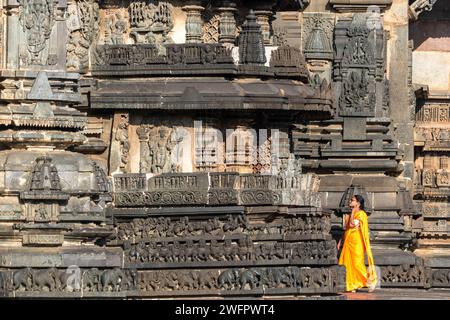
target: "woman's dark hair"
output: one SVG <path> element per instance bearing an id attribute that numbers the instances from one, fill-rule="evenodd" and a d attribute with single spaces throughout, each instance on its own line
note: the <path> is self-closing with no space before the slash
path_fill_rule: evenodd
<path id="1" fill-rule="evenodd" d="M 360 209 L 363 210 L 365 210 L 365 201 L 363 197 L 364 196 L 358 195 L 354 195 L 354 197 L 360 205 Z"/>

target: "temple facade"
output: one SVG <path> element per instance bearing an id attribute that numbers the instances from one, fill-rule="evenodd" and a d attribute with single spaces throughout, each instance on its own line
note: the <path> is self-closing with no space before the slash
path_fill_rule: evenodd
<path id="1" fill-rule="evenodd" d="M 341 237 L 350 197 L 358 193 L 365 197 L 375 262 L 380 281 L 378 288 L 450 288 L 450 205 L 450 32 L 450 4 L 440 0 L 3 0 L 0 21 L 0 297 L 87 298 L 185 298 L 276 297 L 342 299 L 345 288 L 345 268 L 338 265 L 336 241 Z"/>

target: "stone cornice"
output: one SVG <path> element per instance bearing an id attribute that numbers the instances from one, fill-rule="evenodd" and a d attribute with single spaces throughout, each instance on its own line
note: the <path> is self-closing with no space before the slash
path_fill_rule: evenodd
<path id="1" fill-rule="evenodd" d="M 331 7 L 337 11 L 342 13 L 351 12 L 366 12 L 370 6 L 374 6 L 379 7 L 381 12 L 385 11 L 392 3 L 392 0 L 334 0 L 330 0 Z"/>

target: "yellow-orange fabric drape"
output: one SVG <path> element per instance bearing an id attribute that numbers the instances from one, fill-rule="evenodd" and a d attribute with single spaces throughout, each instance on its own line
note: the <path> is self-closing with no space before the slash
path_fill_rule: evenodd
<path id="1" fill-rule="evenodd" d="M 349 218 L 346 224 L 346 230 L 344 236 L 344 242 L 339 260 L 339 265 L 344 265 L 346 268 L 346 283 L 347 291 L 355 290 L 364 287 L 374 288 L 377 282 L 377 278 L 370 242 L 367 214 L 361 210 L 354 214 L 354 219 L 359 220 L 359 224 L 357 227 L 351 228 Z M 367 270 L 364 259 L 366 253 L 367 254 L 368 266 Z"/>

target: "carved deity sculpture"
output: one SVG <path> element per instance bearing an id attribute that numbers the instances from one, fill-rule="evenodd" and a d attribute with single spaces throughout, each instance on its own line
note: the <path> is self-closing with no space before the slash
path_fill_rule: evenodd
<path id="1" fill-rule="evenodd" d="M 148 172 L 156 174 L 174 172 L 178 172 L 181 170 L 178 164 L 172 161 L 175 147 L 182 141 L 182 138 L 175 137 L 174 129 L 164 126 L 159 127 L 151 126 L 142 126 L 136 130 L 141 142 L 140 161 L 140 173 L 146 173 Z"/>
<path id="2" fill-rule="evenodd" d="M 120 144 L 120 156 L 121 154 L 120 163 L 120 167 L 123 171 L 126 166 L 128 162 L 129 147 L 128 132 L 128 123 L 124 122 L 121 122 L 118 126 L 118 130 L 117 130 L 115 138 Z"/>
<path id="3" fill-rule="evenodd" d="M 135 39 L 135 43 L 145 43 L 154 44 L 160 47 L 164 44 L 172 42 L 168 35 L 173 28 L 174 24 L 173 25 L 172 5 L 165 1 L 158 1 L 148 0 L 146 1 L 130 1 L 129 9 L 131 28 L 131 34 Z"/>
<path id="4" fill-rule="evenodd" d="M 89 60 L 89 51 L 92 45 L 96 44 L 96 40 L 98 36 L 99 22 L 99 4 L 93 0 L 82 0 L 77 2 L 76 7 L 72 12 L 71 21 L 74 21 L 69 38 L 67 49 L 67 66 L 69 70 L 78 70 L 87 68 Z"/>
<path id="5" fill-rule="evenodd" d="M 27 47 L 28 52 L 21 52 L 21 57 L 22 63 L 37 65 L 42 65 L 46 64 L 43 54 L 44 49 L 47 47 L 51 32 L 55 22 L 55 0 L 19 0 L 20 6 L 19 20 L 26 35 Z"/>

